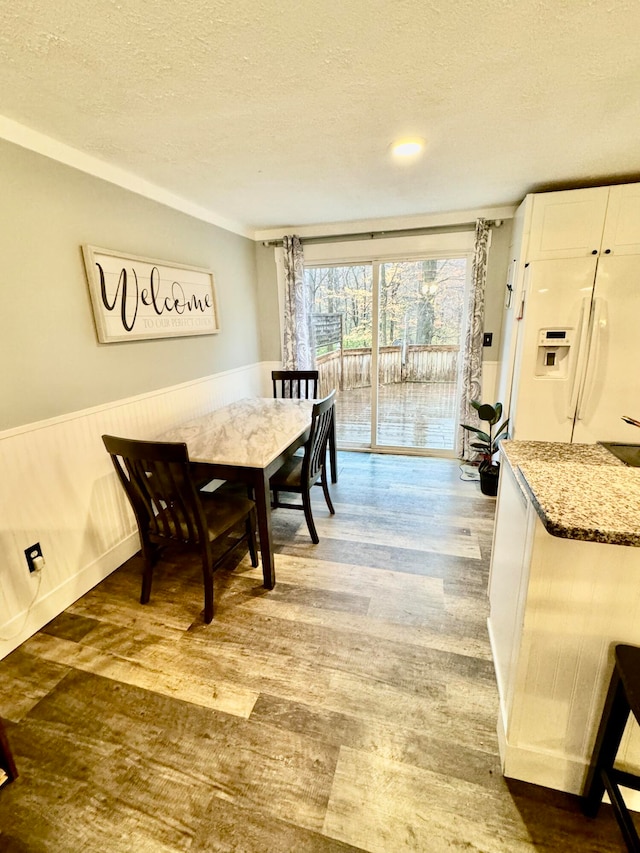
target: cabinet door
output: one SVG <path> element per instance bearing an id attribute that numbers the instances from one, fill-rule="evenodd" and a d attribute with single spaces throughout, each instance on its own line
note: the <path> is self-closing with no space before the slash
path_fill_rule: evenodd
<path id="1" fill-rule="evenodd" d="M 602 243 L 602 251 L 606 254 L 640 254 L 640 183 L 612 186 L 609 192 L 609 199 Z"/>
<path id="2" fill-rule="evenodd" d="M 503 461 L 501 469 L 489 584 L 490 615 L 488 625 L 504 726 L 508 725 L 513 694 L 515 670 L 520 648 L 527 588 L 534 522 L 533 511 L 522 491 L 509 464 Z"/>
<path id="3" fill-rule="evenodd" d="M 609 187 L 595 188 L 536 194 L 534 198 L 531 228 L 528 246 L 527 261 L 580 257 L 599 252 L 601 245 L 609 192 Z"/>

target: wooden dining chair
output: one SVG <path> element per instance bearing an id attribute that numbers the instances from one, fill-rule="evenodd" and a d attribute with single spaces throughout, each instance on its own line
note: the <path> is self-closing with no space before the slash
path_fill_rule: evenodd
<path id="1" fill-rule="evenodd" d="M 256 519 L 254 502 L 245 497 L 200 492 L 194 482 L 186 444 L 143 441 L 103 435 L 103 441 L 133 509 L 137 521 L 144 567 L 140 602 L 145 605 L 150 599 L 153 569 L 159 555 L 160 546 L 172 543 L 194 550 L 201 555 L 204 586 L 204 621 L 209 624 L 213 617 L 213 573 L 229 553 L 242 541 L 247 540 L 253 567 L 258 565 L 255 534 Z M 244 522 L 244 534 L 227 544 L 221 555 L 212 545 Z"/>
<path id="2" fill-rule="evenodd" d="M 275 397 L 295 399 L 316 399 L 318 395 L 319 374 L 319 370 L 274 370 L 272 373 L 273 395 Z"/>
<path id="3" fill-rule="evenodd" d="M 279 470 L 270 478 L 270 486 L 273 492 L 273 507 L 279 507 L 303 510 L 312 541 L 317 544 L 319 539 L 314 523 L 311 504 L 311 489 L 316 482 L 320 480 L 329 512 L 335 514 L 328 486 L 326 467 L 326 449 L 334 412 L 335 391 L 313 405 L 311 426 L 309 437 L 304 447 L 303 457 L 291 456 Z M 302 505 L 281 502 L 279 498 L 279 492 L 298 493 L 302 498 Z"/>
<path id="4" fill-rule="evenodd" d="M 319 390 L 319 370 L 304 371 L 298 370 L 273 370 L 272 374 L 273 394 L 274 398 L 317 399 Z M 331 479 L 333 483 L 337 483 L 338 476 L 337 471 L 337 457 L 335 411 L 334 405 L 334 414 L 330 428 L 328 445 L 330 461 Z"/>

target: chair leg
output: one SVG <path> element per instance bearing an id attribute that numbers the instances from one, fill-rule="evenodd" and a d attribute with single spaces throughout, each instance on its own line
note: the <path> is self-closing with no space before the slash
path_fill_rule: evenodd
<path id="1" fill-rule="evenodd" d="M 326 469 L 326 465 L 323 465 L 321 476 L 321 483 L 326 503 L 329 510 L 330 514 L 335 515 L 335 510 L 331 498 L 328 486 L 327 474 Z"/>
<path id="2" fill-rule="evenodd" d="M 256 539 L 255 530 L 256 532 L 256 517 L 255 510 L 252 510 L 248 516 L 246 522 L 246 531 L 250 556 L 251 558 L 251 564 L 254 568 L 258 566 Z"/>
<path id="3" fill-rule="evenodd" d="M 615 668 L 610 682 L 596 739 L 592 761 L 586 782 L 582 802 L 582 810 L 587 816 L 595 817 L 599 810 L 605 789 L 602 771 L 606 773 L 613 767 L 618 748 L 622 738 L 630 710 L 618 672 Z"/>
<path id="4" fill-rule="evenodd" d="M 315 526 L 312 513 L 310 489 L 306 489 L 302 493 L 303 508 L 308 529 L 313 543 L 318 545 L 319 539 Z"/>
<path id="5" fill-rule="evenodd" d="M 211 566 L 210 555 L 203 551 L 202 560 L 204 590 L 204 621 L 207 625 L 212 621 L 213 617 L 214 604 L 213 573 Z"/>
<path id="6" fill-rule="evenodd" d="M 140 603 L 145 604 L 149 602 L 152 582 L 153 569 L 157 556 L 157 548 L 148 541 L 141 537 L 141 551 L 144 563 Z"/>
<path id="7" fill-rule="evenodd" d="M 614 811 L 614 814 L 628 850 L 631 853 L 640 853 L 640 838 L 637 833 L 633 819 L 625 803 L 621 792 L 617 782 L 612 779 L 608 772 L 603 769 L 601 774 Z"/>

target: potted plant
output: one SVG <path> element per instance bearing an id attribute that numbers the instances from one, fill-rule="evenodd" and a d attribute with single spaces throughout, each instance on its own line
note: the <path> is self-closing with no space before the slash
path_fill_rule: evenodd
<path id="1" fill-rule="evenodd" d="M 481 460 L 479 465 L 480 485 L 483 494 L 493 496 L 497 495 L 498 482 L 500 463 L 492 460 L 499 448 L 499 441 L 507 437 L 508 418 L 497 429 L 496 427 L 502 416 L 503 405 L 498 402 L 493 405 L 471 400 L 471 406 L 477 411 L 479 419 L 488 423 L 488 431 L 466 424 L 461 424 L 462 428 L 476 435 L 476 441 L 470 442 L 470 447 L 477 451 Z"/>

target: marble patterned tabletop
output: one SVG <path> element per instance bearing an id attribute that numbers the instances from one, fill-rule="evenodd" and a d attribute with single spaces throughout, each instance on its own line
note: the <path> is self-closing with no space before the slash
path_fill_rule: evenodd
<path id="1" fill-rule="evenodd" d="M 640 468 L 628 467 L 600 445 L 521 441 L 506 441 L 501 444 L 502 455 L 515 472 L 517 479 L 526 495 L 531 499 L 542 522 L 549 533 L 558 537 L 640 547 Z"/>
<path id="2" fill-rule="evenodd" d="M 245 398 L 170 429 L 156 438 L 163 441 L 178 441 L 186 443 L 191 461 L 246 467 L 264 468 L 308 428 L 310 424 L 313 401 L 265 398 Z"/>

